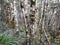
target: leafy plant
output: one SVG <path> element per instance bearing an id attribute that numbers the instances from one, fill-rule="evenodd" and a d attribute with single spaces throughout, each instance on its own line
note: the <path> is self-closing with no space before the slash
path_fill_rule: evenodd
<path id="1" fill-rule="evenodd" d="M 0 37 L 0 42 L 4 45 L 18 45 L 16 41 L 13 37 L 9 37 L 8 35 L 4 34 L 3 33 Z"/>

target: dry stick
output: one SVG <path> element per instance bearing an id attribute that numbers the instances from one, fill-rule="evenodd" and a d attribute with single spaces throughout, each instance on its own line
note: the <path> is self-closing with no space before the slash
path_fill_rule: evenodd
<path id="1" fill-rule="evenodd" d="M 30 7 L 32 8 L 31 11 L 32 11 L 30 15 L 31 16 L 30 19 L 31 21 L 30 26 L 31 26 L 30 30 L 31 28 L 30 33 L 31 44 L 29 45 L 34 45 L 34 31 L 35 33 L 34 28 L 35 28 L 34 25 L 35 21 L 34 23 L 35 18 L 34 20 L 35 14 L 35 6 L 34 8 L 35 4 L 35 1 L 31 0 L 30 0 L 31 4 Z M 32 17 L 32 18 L 31 19 L 31 17 Z M 32 22 L 32 20 L 33 20 L 33 21 Z"/>
<path id="2" fill-rule="evenodd" d="M 28 1 L 30 0 L 25 0 L 25 5 L 24 9 L 25 7 L 25 12 L 24 16 L 25 20 L 26 31 L 26 35 L 27 39 L 26 37 L 27 41 L 26 39 L 26 45 L 29 45 L 30 44 L 29 39 L 30 35 L 29 34 L 30 29 L 29 28 L 29 15 L 30 11 L 29 7 L 30 9 L 30 4 L 28 4 Z"/>
<path id="3" fill-rule="evenodd" d="M 13 0 L 14 16 L 15 16 L 15 22 L 16 23 L 15 26 L 16 28 L 15 28 L 16 30 L 14 31 L 15 34 L 14 35 L 17 33 L 19 37 L 19 27 L 18 26 L 20 25 L 18 24 L 18 11 L 17 11 L 17 5 L 16 4 L 17 4 L 16 0 Z M 18 32 L 18 33 L 17 32 Z"/>
<path id="4" fill-rule="evenodd" d="M 45 1 L 43 2 L 44 4 L 43 3 L 44 8 L 43 6 L 43 12 L 42 19 L 43 23 L 42 21 L 43 25 L 42 24 L 43 28 L 42 30 L 44 31 L 44 32 L 47 40 L 49 44 L 50 45 L 50 42 L 48 40 L 48 36 L 44 28 L 44 27 L 45 15 L 44 16 L 45 12 L 44 14 L 45 10 Z"/>
<path id="5" fill-rule="evenodd" d="M 26 31 L 25 29 L 26 33 L 26 45 L 28 45 L 27 42 L 28 44 L 27 40 L 28 42 L 27 38 L 28 39 L 27 37 L 28 33 L 27 33 L 28 31 L 27 26 L 27 22 L 25 12 L 26 8 L 24 11 L 25 6 L 23 9 L 21 7 L 24 17 L 25 25 Z M 24 3 L 24 2 L 23 1 L 23 3 Z M 21 5 L 22 7 L 22 4 Z"/>
<path id="6" fill-rule="evenodd" d="M 40 0 L 40 2 L 37 1 L 39 0 L 36 0 L 36 1 L 37 13 L 39 14 L 37 14 L 39 18 L 40 18 L 38 22 L 39 24 L 38 28 L 39 27 L 40 27 L 39 32 L 41 32 L 42 28 L 42 15 L 40 13 L 41 10 L 42 0 Z M 42 45 L 44 45 L 44 44 L 41 40 L 41 33 L 40 36 L 40 44 L 38 45 L 41 45 L 42 42 Z M 41 15 L 41 16 L 40 17 L 40 15 Z"/>

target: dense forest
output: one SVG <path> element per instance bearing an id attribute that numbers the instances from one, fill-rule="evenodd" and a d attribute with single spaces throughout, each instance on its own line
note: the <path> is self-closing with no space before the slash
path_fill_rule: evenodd
<path id="1" fill-rule="evenodd" d="M 0 45 L 60 45 L 60 0 L 0 0 Z"/>

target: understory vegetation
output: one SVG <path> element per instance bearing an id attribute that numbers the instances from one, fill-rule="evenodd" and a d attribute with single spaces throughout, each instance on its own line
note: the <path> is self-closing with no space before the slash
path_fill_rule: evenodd
<path id="1" fill-rule="evenodd" d="M 0 0 L 0 45 L 60 45 L 60 0 Z"/>

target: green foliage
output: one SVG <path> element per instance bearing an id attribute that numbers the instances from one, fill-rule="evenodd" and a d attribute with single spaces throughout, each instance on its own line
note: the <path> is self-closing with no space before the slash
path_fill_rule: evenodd
<path id="1" fill-rule="evenodd" d="M 9 35 L 3 34 L 0 36 L 0 42 L 4 45 L 17 45 L 17 44 L 16 40 L 12 37 L 7 36 Z"/>

